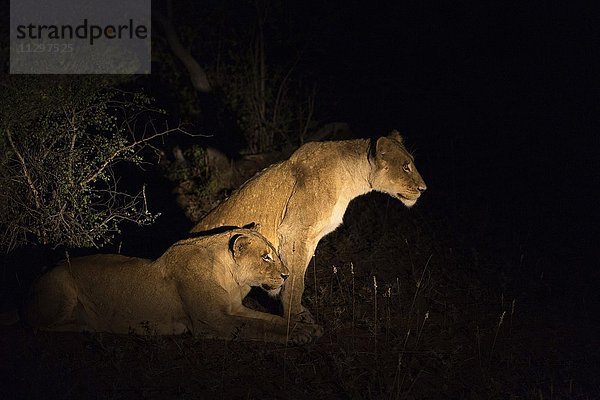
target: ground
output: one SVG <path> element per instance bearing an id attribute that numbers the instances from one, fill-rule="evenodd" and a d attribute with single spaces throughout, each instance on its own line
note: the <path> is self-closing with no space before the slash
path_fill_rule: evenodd
<path id="1" fill-rule="evenodd" d="M 171 337 L 147 337 L 92 334 L 34 332 L 20 325 L 0 327 L 0 376 L 4 399 L 82 399 L 95 398 L 194 399 L 206 398 L 283 399 L 425 399 L 448 398 L 498 399 L 600 399 L 599 375 L 600 353 L 594 341 L 593 305 L 585 305 L 585 287 L 571 281 L 568 289 L 557 292 L 553 281 L 538 274 L 541 257 L 524 253 L 518 244 L 486 245 L 484 240 L 467 242 L 469 236 L 453 228 L 453 222 L 418 207 L 409 210 L 384 195 L 373 194 L 354 201 L 347 212 L 344 225 L 322 241 L 307 272 L 305 302 L 325 329 L 325 335 L 313 344 L 302 347 L 195 339 L 189 336 Z"/>

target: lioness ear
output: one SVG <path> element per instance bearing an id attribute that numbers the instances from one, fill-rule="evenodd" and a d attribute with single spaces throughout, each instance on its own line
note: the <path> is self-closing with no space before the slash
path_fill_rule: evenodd
<path id="1" fill-rule="evenodd" d="M 371 147 L 369 151 L 373 152 L 373 147 L 375 147 L 374 154 L 370 155 L 370 158 L 375 160 L 380 166 L 386 162 L 386 154 L 389 152 L 394 150 L 399 143 L 403 147 L 403 139 L 398 131 L 394 130 L 389 135 L 380 137 L 376 140 L 376 145 Z"/>
<path id="2" fill-rule="evenodd" d="M 229 249 L 234 259 L 244 254 L 247 250 L 251 242 L 251 237 L 241 234 L 236 234 L 231 237 L 229 244 Z"/>
<path id="3" fill-rule="evenodd" d="M 373 158 L 378 162 L 382 162 L 386 159 L 386 155 L 393 147 L 393 140 L 387 136 L 384 136 L 377 139 L 375 149 L 375 153 Z"/>
<path id="4" fill-rule="evenodd" d="M 404 143 L 403 139 L 401 135 L 398 130 L 393 130 L 387 137 L 391 139 L 396 141 L 401 144 L 404 145 Z"/>

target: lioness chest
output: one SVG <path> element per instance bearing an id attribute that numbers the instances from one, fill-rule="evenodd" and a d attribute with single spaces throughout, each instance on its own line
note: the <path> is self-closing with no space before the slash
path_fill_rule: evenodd
<path id="1" fill-rule="evenodd" d="M 347 207 L 349 202 L 342 198 L 336 200 L 336 202 L 333 206 L 329 213 L 329 217 L 325 219 L 325 223 L 320 233 L 319 239 L 328 234 L 332 232 L 343 223 L 343 218 Z"/>

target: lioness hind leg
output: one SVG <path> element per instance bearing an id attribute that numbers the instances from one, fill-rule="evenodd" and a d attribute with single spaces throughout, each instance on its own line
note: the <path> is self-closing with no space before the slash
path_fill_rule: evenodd
<path id="1" fill-rule="evenodd" d="M 76 288 L 68 271 L 58 266 L 56 269 L 42 276 L 34 286 L 33 290 L 28 303 L 24 309 L 24 320 L 31 326 L 46 330 L 82 330 L 75 327 L 76 323 L 74 312 L 78 304 Z"/>

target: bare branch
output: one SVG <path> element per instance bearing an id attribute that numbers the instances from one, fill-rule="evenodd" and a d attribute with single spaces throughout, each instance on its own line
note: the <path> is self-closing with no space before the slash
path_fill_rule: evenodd
<path id="1" fill-rule="evenodd" d="M 301 143 L 303 143 L 310 125 L 313 116 L 315 103 L 316 91 L 316 87 L 313 87 L 313 92 L 308 98 L 307 103 L 307 116 L 302 128 L 300 135 L 300 139 Z"/>
<path id="2" fill-rule="evenodd" d="M 157 20 L 163 29 L 168 43 L 172 51 L 179 60 L 183 63 L 189 74 L 194 88 L 200 92 L 207 93 L 213 91 L 205 71 L 192 56 L 189 51 L 185 49 L 181 43 L 173 25 L 169 19 L 157 12 L 153 12 L 152 17 Z"/>
<path id="3" fill-rule="evenodd" d="M 25 160 L 17 148 L 13 140 L 11 130 L 7 128 L 5 130 L 10 144 L 21 165 L 22 170 L 30 189 L 32 192 L 37 209 L 40 209 L 42 206 L 41 198 L 39 192 L 34 184 L 33 180 L 30 174 L 26 164 Z"/>
<path id="4" fill-rule="evenodd" d="M 288 70 L 286 74 L 282 80 L 279 86 L 278 90 L 274 104 L 273 117 L 273 121 L 277 121 L 277 115 L 280 108 L 283 92 L 292 73 L 298 64 L 302 57 L 301 55 L 296 57 L 294 62 Z"/>
<path id="5" fill-rule="evenodd" d="M 71 185 L 74 185 L 73 174 L 74 158 L 75 148 L 78 130 L 75 120 L 75 113 L 69 114 L 63 106 L 63 112 L 65 113 L 65 117 L 71 126 L 72 131 L 70 147 L 69 152 L 69 177 Z"/>
<path id="6" fill-rule="evenodd" d="M 179 128 L 174 128 L 162 132 L 156 133 L 148 137 L 138 140 L 134 142 L 129 145 L 122 147 L 113 152 L 95 172 L 87 178 L 80 182 L 80 186 L 84 186 L 94 181 L 109 165 L 115 161 L 116 157 L 134 148 L 144 144 L 149 141 L 160 136 L 164 136 L 168 134 L 179 130 Z"/>

